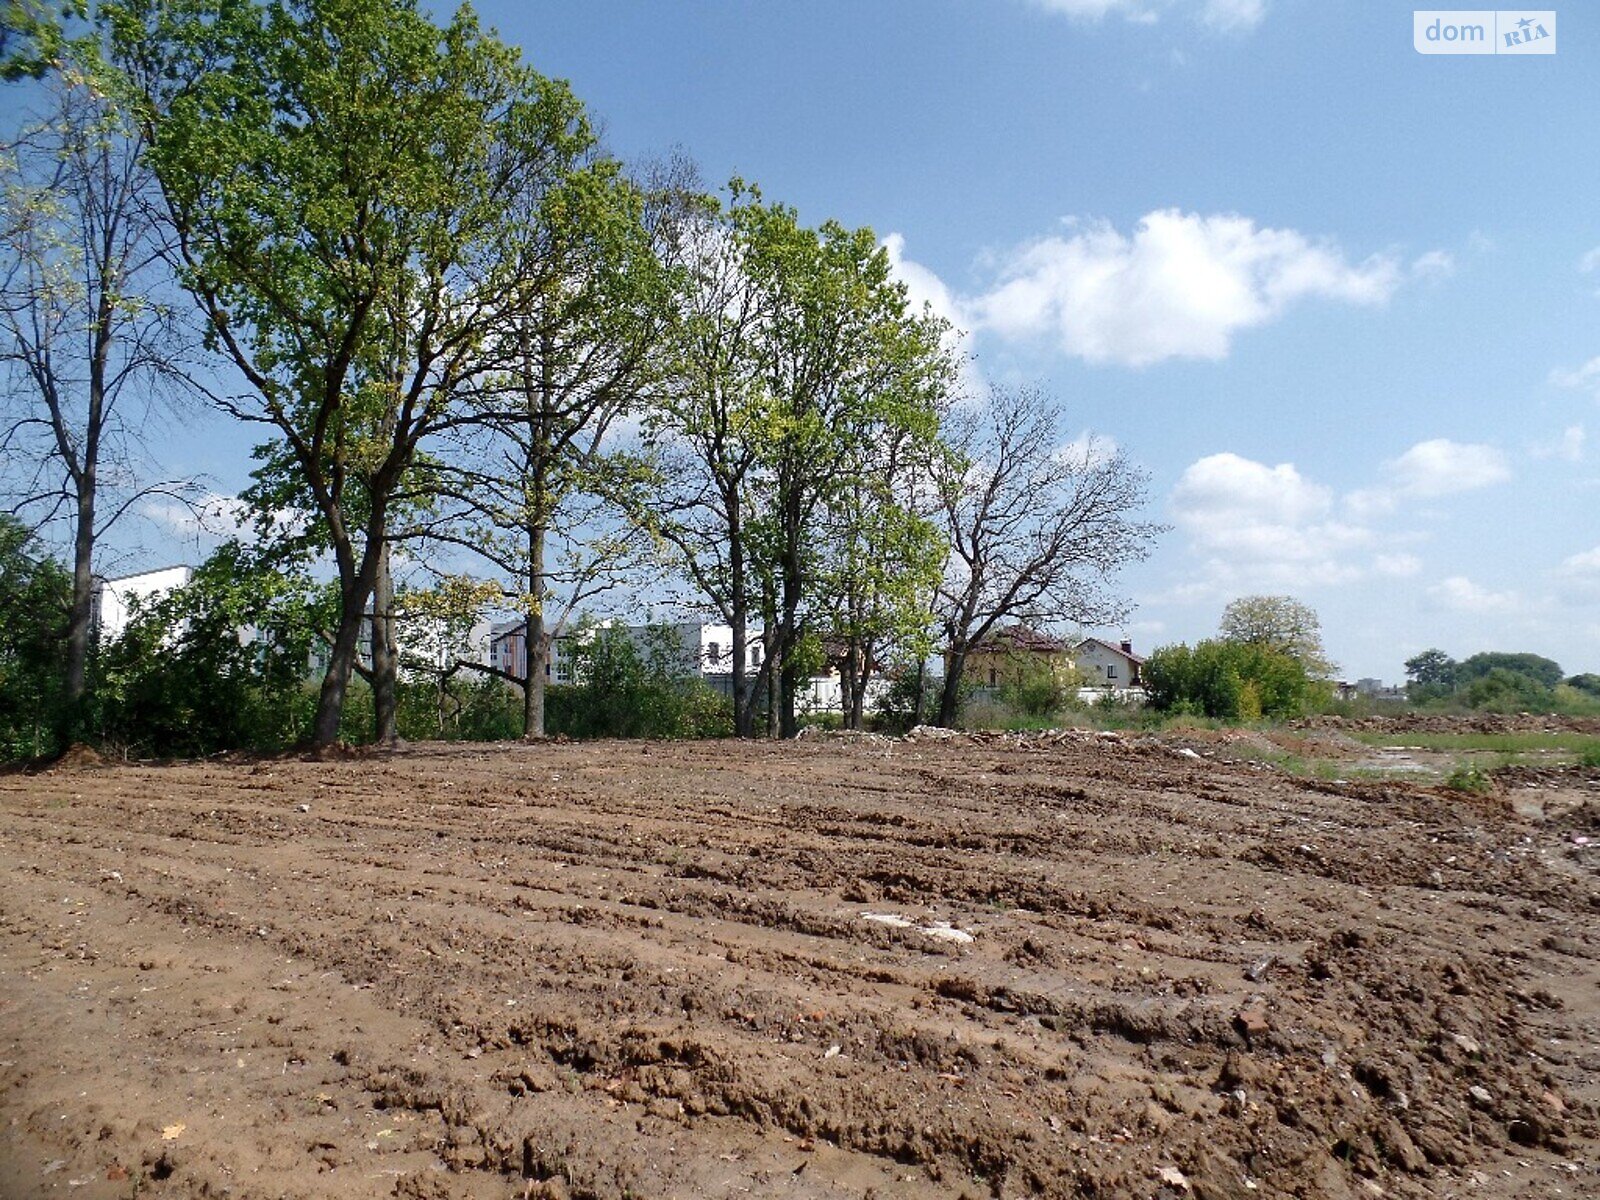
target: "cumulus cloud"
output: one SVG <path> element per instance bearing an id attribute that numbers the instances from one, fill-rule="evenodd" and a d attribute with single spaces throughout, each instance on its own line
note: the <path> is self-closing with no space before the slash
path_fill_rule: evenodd
<path id="1" fill-rule="evenodd" d="M 1084 429 L 1073 439 L 1056 450 L 1057 457 L 1066 462 L 1091 466 L 1104 465 L 1117 455 L 1118 445 L 1115 439 Z"/>
<path id="2" fill-rule="evenodd" d="M 1452 611 L 1480 615 L 1504 616 L 1520 612 L 1526 607 L 1525 602 L 1516 591 L 1494 591 L 1462 575 L 1447 577 L 1428 589 L 1428 593 L 1439 606 Z"/>
<path id="3" fill-rule="evenodd" d="M 1265 16 L 1266 0 L 1032 0 L 1038 7 L 1082 20 L 1100 20 L 1115 14 L 1135 23 L 1152 24 L 1167 12 L 1183 13 L 1219 29 L 1243 31 L 1254 28 Z"/>
<path id="4" fill-rule="evenodd" d="M 1235 334 L 1279 319 L 1294 303 L 1315 297 L 1364 306 L 1383 305 L 1407 275 L 1394 255 L 1376 254 L 1352 264 L 1337 247 L 1292 230 L 1261 227 L 1247 217 L 1229 214 L 1207 216 L 1168 208 L 1145 215 L 1131 234 L 1123 234 L 1107 222 L 1071 223 L 1069 233 L 1037 239 L 1001 256 L 995 286 L 962 304 L 978 326 L 1011 339 L 1051 339 L 1066 353 L 1093 362 L 1142 366 L 1173 358 L 1221 359 L 1229 354 Z"/>
<path id="5" fill-rule="evenodd" d="M 1373 541 L 1371 530 L 1333 518 L 1333 491 L 1308 479 L 1291 462 L 1271 466 L 1231 453 L 1219 453 L 1200 459 L 1186 468 L 1169 498 L 1176 526 L 1188 536 L 1192 549 L 1204 559 L 1206 575 L 1219 586 L 1271 588 L 1349 582 L 1363 573 L 1348 556 Z"/>
<path id="6" fill-rule="evenodd" d="M 1557 595 L 1562 602 L 1570 605 L 1588 607 L 1600 602 L 1600 545 L 1591 549 L 1573 554 L 1565 558 L 1553 572 Z"/>
<path id="7" fill-rule="evenodd" d="M 1557 437 L 1549 441 L 1537 442 L 1530 446 L 1529 452 L 1534 458 L 1545 459 L 1555 459 L 1571 462 L 1580 462 L 1584 458 L 1587 438 L 1585 426 L 1580 423 L 1569 426 Z"/>
<path id="8" fill-rule="evenodd" d="M 1377 574 L 1391 578 L 1409 578 L 1418 575 L 1422 568 L 1421 560 L 1413 554 L 1400 552 L 1380 554 L 1373 559 L 1373 569 Z"/>
<path id="9" fill-rule="evenodd" d="M 1552 370 L 1549 376 L 1549 382 L 1558 387 L 1591 391 L 1600 396 L 1600 355 L 1591 359 L 1574 369 L 1557 368 Z"/>
<path id="10" fill-rule="evenodd" d="M 1348 510 L 1357 517 L 1371 517 L 1392 511 L 1405 498 L 1437 498 L 1498 484 L 1511 478 L 1511 471 L 1504 454 L 1498 448 L 1484 444 L 1460 443 L 1444 438 L 1436 438 L 1417 443 L 1401 455 L 1384 464 L 1385 482 L 1378 487 L 1354 491 L 1346 500 Z"/>
<path id="11" fill-rule="evenodd" d="M 1511 473 L 1502 452 L 1490 445 L 1457 443 L 1443 437 L 1418 443 L 1386 465 L 1397 487 L 1408 494 L 1426 497 L 1436 497 L 1475 489 L 1510 480 Z"/>
<path id="12" fill-rule="evenodd" d="M 1455 273 L 1456 263 L 1454 256 L 1450 252 L 1435 249 L 1418 256 L 1411 264 L 1410 270 L 1413 277 L 1424 279 L 1429 278 L 1440 279 L 1448 277 Z"/>
<path id="13" fill-rule="evenodd" d="M 220 542 L 234 538 L 250 546 L 259 540 L 254 513 L 238 496 L 212 491 L 204 491 L 188 500 L 164 496 L 153 496 L 142 505 L 141 514 L 170 538 L 187 542 Z M 279 533 L 297 532 L 302 526 L 302 516 L 284 509 L 275 511 L 272 518 L 274 530 Z"/>
<path id="14" fill-rule="evenodd" d="M 906 256 L 904 235 L 890 232 L 883 240 L 892 273 L 905 286 L 909 302 L 915 311 L 926 309 L 949 324 L 945 346 L 959 358 L 961 390 L 969 397 L 978 397 L 985 389 L 984 381 L 978 369 L 970 332 L 971 319 L 964 309 L 962 303 L 936 272 Z"/>

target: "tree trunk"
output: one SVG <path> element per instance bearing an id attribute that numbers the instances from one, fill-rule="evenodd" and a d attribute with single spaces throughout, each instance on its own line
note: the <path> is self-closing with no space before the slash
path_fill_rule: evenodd
<path id="1" fill-rule="evenodd" d="M 366 600 L 370 590 L 353 585 L 345 589 L 341 602 L 340 619 L 331 650 L 327 669 L 319 694 L 312 735 L 312 747 L 318 749 L 332 746 L 337 742 L 345 697 L 357 657 L 361 627 L 365 614 Z"/>
<path id="2" fill-rule="evenodd" d="M 82 739 L 86 731 L 87 668 L 92 634 L 94 581 L 92 571 L 94 542 L 95 498 L 92 478 L 86 487 L 80 484 L 78 491 L 74 541 L 72 589 L 66 640 L 66 710 L 63 714 L 63 740 L 67 745 Z"/>
<path id="3" fill-rule="evenodd" d="M 379 552 L 383 542 L 383 514 L 373 514 L 372 523 L 378 530 L 376 537 L 368 530 L 367 546 L 357 569 L 347 533 L 340 540 L 336 538 L 335 551 L 340 561 L 340 616 L 330 653 L 329 664 L 321 686 L 312 730 L 312 749 L 321 749 L 334 745 L 338 740 L 345 699 L 359 652 L 361 628 L 366 615 L 367 604 L 373 593 Z"/>
<path id="4" fill-rule="evenodd" d="M 748 598 L 744 575 L 744 553 L 742 523 L 737 494 L 728 498 L 729 530 L 730 611 L 733 656 L 731 688 L 735 736 L 742 738 L 754 737 L 754 692 L 747 673 L 748 643 Z"/>
<path id="5" fill-rule="evenodd" d="M 869 648 L 863 651 L 860 667 L 855 674 L 853 693 L 851 700 L 851 712 L 849 728 L 860 730 L 864 727 L 864 711 L 865 697 L 871 677 L 871 654 Z"/>
<path id="6" fill-rule="evenodd" d="M 953 728 L 959 714 L 959 691 L 965 664 L 965 651 L 952 649 L 949 653 L 941 695 L 938 724 L 947 728 Z"/>
<path id="7" fill-rule="evenodd" d="M 398 655 L 394 608 L 394 592 L 389 546 L 385 543 L 380 552 L 374 583 L 371 632 L 372 681 L 375 724 L 375 742 L 384 745 L 395 745 L 400 741 L 397 723 L 398 699 Z"/>
<path id="8" fill-rule="evenodd" d="M 923 719 L 923 706 L 926 681 L 926 655 L 918 660 L 916 676 L 916 688 L 913 702 L 912 723 L 913 727 L 921 724 Z"/>
<path id="9" fill-rule="evenodd" d="M 528 529 L 529 566 L 528 581 L 530 600 L 525 628 L 525 639 L 527 663 L 524 692 L 523 736 L 524 740 L 538 740 L 546 735 L 546 677 L 544 669 L 550 653 L 550 640 L 546 628 L 543 610 L 546 530 L 537 524 Z"/>
<path id="10" fill-rule="evenodd" d="M 853 639 L 847 643 L 845 656 L 841 664 L 841 723 L 844 729 L 856 730 L 860 728 L 859 707 L 856 702 L 857 696 L 857 665 L 855 645 Z"/>

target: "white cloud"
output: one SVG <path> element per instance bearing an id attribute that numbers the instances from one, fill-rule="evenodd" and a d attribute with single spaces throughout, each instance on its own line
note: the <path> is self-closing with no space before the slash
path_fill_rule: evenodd
<path id="1" fill-rule="evenodd" d="M 1549 382 L 1558 387 L 1587 390 L 1600 394 L 1600 355 L 1589 360 L 1575 369 L 1554 368 L 1549 375 Z"/>
<path id="2" fill-rule="evenodd" d="M 1112 438 L 1097 434 L 1089 430 L 1085 430 L 1056 451 L 1057 459 L 1089 466 L 1101 465 L 1111 460 L 1118 452 L 1118 443 Z"/>
<path id="3" fill-rule="evenodd" d="M 1578 272 L 1588 273 L 1600 268 L 1600 246 L 1591 249 L 1581 256 L 1577 265 Z"/>
<path id="4" fill-rule="evenodd" d="M 1587 436 L 1584 424 L 1579 423 L 1567 427 L 1559 437 L 1549 441 L 1537 442 L 1529 447 L 1529 452 L 1534 458 L 1545 459 L 1557 459 L 1570 462 L 1580 462 L 1584 459 Z"/>
<path id="5" fill-rule="evenodd" d="M 1450 252 L 1435 249 L 1418 256 L 1411 264 L 1410 270 L 1413 277 L 1443 279 L 1454 274 L 1456 267 L 1455 257 Z"/>
<path id="6" fill-rule="evenodd" d="M 1450 576 L 1428 589 L 1428 593 L 1440 606 L 1453 611 L 1481 615 L 1509 615 L 1523 610 L 1526 602 L 1514 591 L 1495 592 L 1463 576 Z"/>
<path id="7" fill-rule="evenodd" d="M 1245 217 L 1228 214 L 1207 216 L 1170 209 L 1148 213 L 1129 236 L 1105 222 L 1071 223 L 1072 233 L 1037 239 L 1003 256 L 996 286 L 963 305 L 981 327 L 1008 338 L 1050 338 L 1066 353 L 1093 362 L 1142 366 L 1172 358 L 1226 358 L 1236 333 L 1278 319 L 1297 301 L 1314 297 L 1367 306 L 1384 304 L 1406 275 L 1393 255 L 1376 254 L 1354 264 L 1327 241 L 1315 241 L 1294 230 L 1264 228 Z"/>
<path id="8" fill-rule="evenodd" d="M 1480 488 L 1509 480 L 1511 473 L 1502 452 L 1490 445 L 1457 443 L 1442 437 L 1418 443 L 1386 465 L 1397 487 L 1407 494 L 1425 497 L 1437 497 Z"/>
<path id="9" fill-rule="evenodd" d="M 1484 444 L 1458 443 L 1442 437 L 1417 443 L 1400 456 L 1383 464 L 1387 482 L 1378 487 L 1358 490 L 1346 497 L 1346 506 L 1352 515 L 1364 519 L 1390 512 L 1405 498 L 1437 498 L 1493 485 L 1511 479 L 1511 472 L 1504 455 L 1498 448 Z"/>
<path id="10" fill-rule="evenodd" d="M 1189 537 L 1191 549 L 1204 559 L 1206 577 L 1218 587 L 1285 587 L 1349 582 L 1364 573 L 1348 556 L 1373 540 L 1369 529 L 1332 518 L 1333 492 L 1304 477 L 1292 463 L 1270 466 L 1227 452 L 1199 459 L 1187 468 L 1173 489 L 1170 502 L 1176 525 Z"/>
<path id="11" fill-rule="evenodd" d="M 165 496 L 152 497 L 141 506 L 142 515 L 158 527 L 168 537 L 195 544 L 236 539 L 249 546 L 259 542 L 255 514 L 238 496 L 206 490 L 188 501 Z M 303 516 L 286 509 L 274 510 L 272 517 L 274 532 L 286 534 L 297 532 L 303 527 Z"/>
<path id="12" fill-rule="evenodd" d="M 1600 577 L 1600 545 L 1593 549 L 1571 555 L 1563 561 L 1561 569 L 1564 574 L 1579 575 Z"/>
<path id="13" fill-rule="evenodd" d="M 1589 605 L 1600 601 L 1600 545 L 1592 549 L 1567 556 L 1556 570 L 1555 575 L 1559 594 L 1566 602 L 1577 605 Z"/>
<path id="14" fill-rule="evenodd" d="M 1225 30 L 1249 30 L 1258 25 L 1265 16 L 1266 0 L 1033 0 L 1038 7 L 1082 20 L 1100 20 L 1114 14 L 1135 23 L 1152 24 L 1165 12 L 1182 12 L 1217 28 Z"/>
<path id="15" fill-rule="evenodd" d="M 1418 575 L 1422 568 L 1422 561 L 1414 555 L 1402 552 L 1396 553 L 1378 554 L 1373 561 L 1373 569 L 1377 574 L 1392 578 L 1409 578 Z"/>
<path id="16" fill-rule="evenodd" d="M 936 272 L 905 256 L 905 237 L 897 232 L 886 236 L 883 241 L 892 273 L 906 288 L 908 300 L 914 310 L 921 311 L 924 307 L 951 325 L 945 343 L 946 348 L 959 357 L 960 383 L 963 392 L 970 398 L 979 396 L 986 390 L 983 378 L 977 368 L 969 330 L 971 322 L 960 301 Z"/>

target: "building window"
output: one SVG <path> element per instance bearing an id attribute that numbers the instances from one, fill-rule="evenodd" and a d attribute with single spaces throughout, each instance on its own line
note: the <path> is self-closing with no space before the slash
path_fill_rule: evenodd
<path id="1" fill-rule="evenodd" d="M 721 651 L 719 642 L 712 642 L 708 643 L 707 652 L 708 661 L 712 664 L 718 664 L 721 660 Z"/>
<path id="2" fill-rule="evenodd" d="M 1108 681 L 1115 680 L 1117 677 L 1116 665 L 1112 664 L 1106 665 L 1106 677 Z"/>
<path id="3" fill-rule="evenodd" d="M 990 666 L 988 674 L 988 684 L 991 688 L 997 686 L 997 668 Z"/>
<path id="4" fill-rule="evenodd" d="M 760 643 L 751 644 L 750 651 L 750 665 L 757 667 L 760 665 L 761 661 L 762 648 Z"/>

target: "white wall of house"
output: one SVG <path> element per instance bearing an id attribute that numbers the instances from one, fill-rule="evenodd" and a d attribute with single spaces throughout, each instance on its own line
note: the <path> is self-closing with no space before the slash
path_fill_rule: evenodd
<path id="1" fill-rule="evenodd" d="M 1123 689 L 1134 686 L 1137 662 L 1133 657 L 1096 639 L 1086 639 L 1072 651 L 1074 661 L 1089 687 Z"/>
<path id="2" fill-rule="evenodd" d="M 175 566 L 118 578 L 101 580 L 96 590 L 94 623 L 97 637 L 104 642 L 114 641 L 123 634 L 131 620 L 135 606 L 145 606 L 166 593 L 185 586 L 190 582 L 194 571 L 189 566 Z"/>

